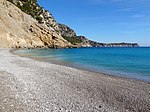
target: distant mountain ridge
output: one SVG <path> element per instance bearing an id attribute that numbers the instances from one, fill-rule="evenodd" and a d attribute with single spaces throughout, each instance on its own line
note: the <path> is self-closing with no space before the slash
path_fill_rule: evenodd
<path id="1" fill-rule="evenodd" d="M 83 42 L 82 41 L 83 45 L 82 44 L 83 48 L 85 44 L 85 48 L 86 46 L 93 47 L 138 47 L 140 46 L 136 43 L 124 43 L 126 42 L 118 43 L 103 43 L 97 42 L 90 40 L 83 36 L 78 36 L 78 38 L 80 38 Z"/>
<path id="2" fill-rule="evenodd" d="M 65 45 L 68 47 L 137 47 L 140 46 L 136 43 L 109 43 L 111 44 L 101 43 L 90 40 L 83 36 L 77 36 L 76 32 L 74 30 L 67 26 L 63 24 L 58 23 L 54 18 L 52 14 L 47 10 L 44 10 L 37 2 L 37 0 L 6 0 L 12 3 L 22 10 L 22 11 L 31 16 L 38 21 L 38 23 L 42 25 L 46 25 L 51 31 L 56 32 L 57 35 L 64 38 L 64 39 L 68 41 L 69 44 Z M 59 45 L 53 45 L 56 47 Z"/>

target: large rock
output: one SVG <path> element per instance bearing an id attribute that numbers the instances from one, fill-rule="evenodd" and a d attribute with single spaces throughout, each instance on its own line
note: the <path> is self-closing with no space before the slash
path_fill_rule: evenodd
<path id="1" fill-rule="evenodd" d="M 17 47 L 26 48 L 45 47 L 66 47 L 71 45 L 69 42 L 62 38 L 62 36 L 56 32 L 57 31 L 51 29 L 44 24 L 40 24 L 30 16 L 21 11 L 21 10 L 11 3 L 6 1 L 7 0 L 0 0 L 0 47 L 7 47 L 12 48 Z"/>

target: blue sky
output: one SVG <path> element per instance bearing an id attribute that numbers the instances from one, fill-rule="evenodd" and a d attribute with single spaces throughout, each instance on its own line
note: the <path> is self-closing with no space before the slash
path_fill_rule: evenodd
<path id="1" fill-rule="evenodd" d="M 101 42 L 137 42 L 141 45 L 150 46 L 150 0 L 38 0 L 39 4 L 51 12 L 57 21 L 57 22 L 65 24 L 75 30 L 78 35 L 83 35 L 89 38 L 89 39 Z"/>

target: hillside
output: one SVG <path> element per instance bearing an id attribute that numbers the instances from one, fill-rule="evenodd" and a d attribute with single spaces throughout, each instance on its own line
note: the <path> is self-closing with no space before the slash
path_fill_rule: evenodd
<path id="1" fill-rule="evenodd" d="M 11 3 L 5 0 L 0 0 L 0 47 L 17 48 L 28 48 L 45 47 L 52 48 L 67 47 L 72 45 L 67 41 L 57 32 L 55 30 L 51 29 L 44 24 L 41 24 L 37 22 L 34 18 L 27 14 L 21 11 L 21 10 Z"/>

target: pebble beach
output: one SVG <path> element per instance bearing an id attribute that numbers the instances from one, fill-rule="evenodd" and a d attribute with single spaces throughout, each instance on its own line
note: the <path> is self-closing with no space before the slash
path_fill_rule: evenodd
<path id="1" fill-rule="evenodd" d="M 148 82 L 140 81 L 132 79 L 125 78 L 109 75 L 82 70 L 77 69 L 60 65 L 53 64 L 24 57 L 22 57 L 12 54 L 9 49 L 0 49 L 0 112 L 150 112 L 150 83 Z"/>

